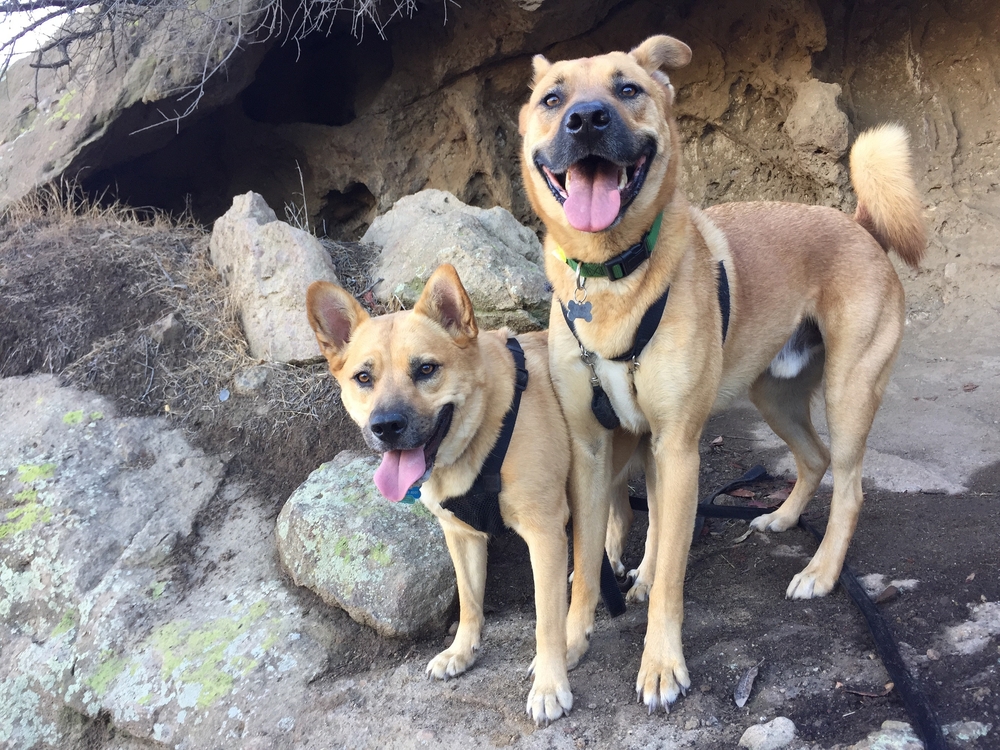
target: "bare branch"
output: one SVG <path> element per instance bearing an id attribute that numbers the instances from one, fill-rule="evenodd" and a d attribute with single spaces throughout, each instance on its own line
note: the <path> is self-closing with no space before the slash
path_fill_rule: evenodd
<path id="1" fill-rule="evenodd" d="M 27 36 L 40 27 L 52 20 L 66 15 L 72 11 L 67 7 L 62 7 L 29 24 L 14 35 L 11 39 L 0 44 L 0 51 L 13 48 L 17 41 Z M 5 67 L 1 72 L 5 72 Z"/>
<path id="2" fill-rule="evenodd" d="M 83 7 L 84 3 L 79 2 L 79 0 L 37 0 L 33 2 L 20 3 L 16 2 L 0 3 L 0 13 L 5 14 L 9 14 L 23 12 L 31 12 L 47 8 L 54 8 L 69 9 Z"/>
<path id="3" fill-rule="evenodd" d="M 15 56 L 15 48 L 46 24 L 62 18 L 60 30 L 33 51 L 30 65 L 36 72 L 36 90 L 39 72 L 69 67 L 76 76 L 82 71 L 78 63 L 97 66 L 99 57 L 116 66 L 119 53 L 128 58 L 158 24 L 172 17 L 176 23 L 190 16 L 207 32 L 190 52 L 200 63 L 195 82 L 165 94 L 173 96 L 177 109 L 171 114 L 160 109 L 162 121 L 146 128 L 169 123 L 176 125 L 195 111 L 206 95 L 206 86 L 213 77 L 226 69 L 237 53 L 249 45 L 277 38 L 282 43 L 299 43 L 311 34 L 329 34 L 338 14 L 349 16 L 352 35 L 361 41 L 366 28 L 372 27 L 383 39 L 386 25 L 395 18 L 413 15 L 417 8 L 417 0 L 298 0 L 294 4 L 285 0 L 245 0 L 230 4 L 230 0 L 213 0 L 207 9 L 199 9 L 202 0 L 96 0 L 0 0 L 0 21 L 10 22 L 23 15 L 29 22 L 5 39 L 0 39 L 0 80 Z M 455 0 L 442 0 L 446 5 Z"/>

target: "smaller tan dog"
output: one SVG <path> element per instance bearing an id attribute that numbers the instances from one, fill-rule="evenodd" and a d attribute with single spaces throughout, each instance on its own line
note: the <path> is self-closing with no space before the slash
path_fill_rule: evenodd
<path id="1" fill-rule="evenodd" d="M 456 571 L 460 608 L 459 626 L 452 645 L 428 662 L 427 673 L 442 680 L 466 672 L 475 661 L 482 630 L 488 534 L 459 519 L 468 515 L 456 503 L 465 502 L 485 474 L 508 411 L 515 411 L 515 383 L 523 390 L 506 454 L 499 472 L 499 512 L 503 524 L 520 534 L 529 548 L 535 590 L 537 654 L 532 664 L 534 679 L 526 710 L 538 724 L 556 719 L 573 707 L 566 662 L 568 475 L 571 456 L 567 429 L 549 377 L 546 333 L 519 335 L 527 372 L 518 379 L 507 330 L 479 332 L 469 297 L 452 265 L 443 265 L 433 273 L 413 310 L 371 318 L 348 291 L 328 282 L 313 282 L 307 294 L 308 317 L 331 372 L 340 384 L 342 401 L 370 447 L 384 454 L 374 478 L 379 490 L 391 501 L 399 501 L 417 484 L 421 501 L 440 521 Z"/>

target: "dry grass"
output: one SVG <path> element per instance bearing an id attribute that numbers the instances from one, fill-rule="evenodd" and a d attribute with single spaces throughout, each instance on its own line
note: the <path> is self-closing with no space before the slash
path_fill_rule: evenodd
<path id="1" fill-rule="evenodd" d="M 65 382 L 110 396 L 122 415 L 162 415 L 196 435 L 197 442 L 209 452 L 234 458 L 234 465 L 250 471 L 255 482 L 281 496 L 303 480 L 308 472 L 343 449 L 361 447 L 357 429 L 345 415 L 334 381 L 323 364 L 296 366 L 258 361 L 250 356 L 239 318 L 222 279 L 210 262 L 207 231 L 187 219 L 120 206 L 102 207 L 73 186 L 59 185 L 44 189 L 7 210 L 0 218 L 0 376 L 42 371 L 60 374 Z M 372 248 L 355 244 L 325 243 L 342 280 L 370 308 Z M 179 323 L 178 336 L 163 336 L 158 324 L 172 314 Z M 257 382 L 247 385 L 246 373 L 258 375 Z"/>
<path id="2" fill-rule="evenodd" d="M 321 365 L 301 367 L 259 362 L 249 354 L 236 309 L 231 305 L 224 283 L 209 259 L 208 233 L 186 216 L 177 218 L 158 211 L 138 209 L 116 203 L 106 207 L 70 182 L 48 185 L 9 207 L 0 218 L 7 244 L 31 248 L 31 255 L 50 253 L 59 265 L 88 262 L 84 256 L 59 248 L 55 238 L 75 237 L 77 245 L 86 245 L 105 262 L 121 262 L 134 278 L 128 294 L 138 298 L 156 298 L 158 308 L 182 321 L 184 331 L 181 351 L 169 351 L 145 320 L 127 324 L 90 343 L 89 351 L 67 363 L 81 343 L 88 312 L 69 302 L 53 312 L 51 324 L 38 331 L 37 338 L 19 344 L 44 351 L 42 365 L 33 369 L 61 373 L 68 382 L 113 395 L 133 413 L 165 412 L 185 423 L 209 418 L 221 408 L 220 393 L 232 390 L 235 377 L 253 366 L 266 368 L 267 411 L 253 419 L 257 427 L 272 435 L 295 417 L 321 418 L 317 404 L 331 398 L 330 378 Z M 370 267 L 364 249 L 327 242 L 328 249 L 339 254 L 334 260 L 347 285 L 363 293 Z M 11 300 L 25 302 L 32 289 L 10 289 Z M 5 356 L 18 354 L 12 349 Z"/>
<path id="3" fill-rule="evenodd" d="M 10 230 L 21 232 L 29 231 L 41 223 L 47 225 L 67 221 L 74 221 L 85 218 L 110 221 L 120 224 L 130 224 L 161 228 L 200 228 L 188 211 L 180 216 L 174 216 L 155 208 L 131 207 L 117 201 L 110 203 L 105 201 L 106 195 L 93 195 L 86 193 L 78 182 L 63 178 L 36 189 L 0 212 L 0 225 Z"/>

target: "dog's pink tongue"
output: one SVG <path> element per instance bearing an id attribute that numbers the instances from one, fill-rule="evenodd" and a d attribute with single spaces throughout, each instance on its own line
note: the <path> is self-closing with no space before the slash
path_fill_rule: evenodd
<path id="1" fill-rule="evenodd" d="M 571 226 L 580 231 L 593 232 L 601 231 L 609 227 L 617 218 L 621 203 L 621 198 L 618 188 L 619 168 L 613 163 L 602 160 L 593 172 L 576 164 L 569 168 L 567 175 L 567 185 L 568 197 L 564 203 L 564 211 Z"/>
<path id="2" fill-rule="evenodd" d="M 384 454 L 382 462 L 374 474 L 374 481 L 379 491 L 388 499 L 393 502 L 398 502 L 403 499 L 407 491 L 425 472 L 426 468 L 423 447 L 417 449 L 389 451 Z"/>

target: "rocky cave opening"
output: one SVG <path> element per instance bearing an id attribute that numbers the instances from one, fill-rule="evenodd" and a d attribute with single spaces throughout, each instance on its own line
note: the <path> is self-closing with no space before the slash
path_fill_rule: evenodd
<path id="1" fill-rule="evenodd" d="M 307 216 L 314 231 L 339 239 L 357 239 L 375 216 L 376 200 L 367 186 L 360 181 L 325 191 L 319 205 L 311 205 L 304 187 L 312 168 L 307 157 L 283 131 L 289 126 L 342 127 L 352 122 L 393 72 L 392 45 L 372 34 L 361 40 L 354 38 L 345 24 L 338 24 L 327 33 L 315 32 L 302 40 L 270 41 L 249 85 L 232 101 L 204 113 L 197 112 L 179 124 L 176 135 L 158 137 L 164 144 L 146 149 L 137 141 L 151 138 L 147 132 L 128 132 L 128 126 L 139 117 L 127 118 L 115 126 L 119 132 L 107 140 L 123 144 L 122 153 L 146 152 L 118 160 L 106 148 L 103 168 L 95 172 L 81 171 L 82 186 L 89 193 L 134 206 L 155 208 L 178 214 L 187 211 L 199 222 L 210 224 L 230 207 L 232 196 L 252 190 L 262 194 L 277 213 L 304 223 Z M 160 130 L 173 128 L 170 122 L 157 126 Z"/>

